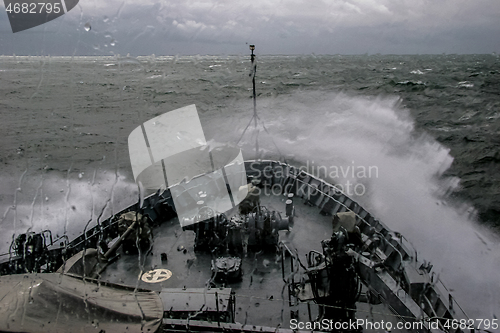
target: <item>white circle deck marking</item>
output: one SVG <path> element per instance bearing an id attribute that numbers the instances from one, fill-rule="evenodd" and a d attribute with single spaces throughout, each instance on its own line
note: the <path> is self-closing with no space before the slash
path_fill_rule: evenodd
<path id="1" fill-rule="evenodd" d="M 157 283 L 162 282 L 167 280 L 172 276 L 172 272 L 170 270 L 166 269 L 156 269 L 147 272 L 142 275 L 141 280 L 148 283 Z"/>

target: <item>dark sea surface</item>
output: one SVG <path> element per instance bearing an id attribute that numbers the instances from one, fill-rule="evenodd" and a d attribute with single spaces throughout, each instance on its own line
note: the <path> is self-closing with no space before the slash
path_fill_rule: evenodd
<path id="1" fill-rule="evenodd" d="M 0 117 L 3 137 L 0 144 L 0 203 L 3 235 L 0 248 L 7 249 L 15 231 L 18 235 L 30 228 L 36 231 L 48 228 L 74 237 L 100 216 L 110 215 L 138 199 L 138 191 L 133 182 L 126 140 L 131 131 L 145 121 L 163 113 L 190 104 L 196 104 L 207 139 L 212 144 L 237 144 L 243 148 L 246 159 L 256 158 L 255 141 L 259 146 L 258 157 L 287 160 L 342 185 L 359 185 L 353 196 L 393 229 L 403 232 L 424 256 L 437 263 L 438 270 L 459 293 L 469 312 L 484 317 L 498 316 L 500 305 L 500 255 L 498 236 L 500 229 L 500 61 L 497 55 L 411 55 L 311 56 L 258 56 L 256 81 L 259 121 L 257 129 L 250 122 L 253 112 L 250 57 L 221 57 L 203 56 L 181 57 L 0 57 Z M 371 167 L 378 172 L 369 175 L 358 172 Z"/>
<path id="2" fill-rule="evenodd" d="M 452 194 L 472 203 L 478 211 L 480 220 L 500 229 L 500 147 L 500 61 L 498 55 L 417 55 L 401 56 L 392 55 L 338 56 L 263 56 L 258 58 L 257 91 L 259 98 L 277 98 L 300 92 L 344 93 L 365 98 L 387 97 L 400 99 L 396 109 L 408 109 L 415 123 L 416 135 L 428 133 L 449 150 L 454 160 L 446 175 L 460 177 L 460 185 Z M 137 59 L 124 57 L 104 58 L 80 57 L 76 58 L 0 57 L 2 105 L 2 124 L 7 127 L 10 121 L 17 122 L 29 113 L 35 123 L 37 114 L 43 115 L 44 109 L 61 110 L 63 119 L 74 117 L 70 112 L 114 112 L 134 108 L 138 115 L 148 116 L 148 110 L 165 111 L 195 102 L 201 111 L 230 109 L 236 102 L 251 98 L 251 85 L 247 75 L 250 68 L 248 59 L 244 57 L 197 57 L 145 57 Z M 27 137 L 8 132 L 7 136 L 15 141 L 25 141 Z M 92 121 L 67 125 L 92 127 Z M 35 112 L 32 108 L 35 104 L 42 109 Z M 260 110 L 264 117 L 266 110 Z"/>

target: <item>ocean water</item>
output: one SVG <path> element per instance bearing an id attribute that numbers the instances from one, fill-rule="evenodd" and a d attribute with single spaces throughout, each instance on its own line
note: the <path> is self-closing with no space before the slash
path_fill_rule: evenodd
<path id="1" fill-rule="evenodd" d="M 311 56 L 258 56 L 256 77 L 258 124 L 250 123 L 253 112 L 249 57 L 238 56 L 146 57 L 0 57 L 0 113 L 3 138 L 0 144 L 0 207 L 2 211 L 0 249 L 8 249 L 14 233 L 48 229 L 74 237 L 101 216 L 106 217 L 134 202 L 138 197 L 129 162 L 127 139 L 132 129 L 150 118 L 185 105 L 196 104 L 207 139 L 212 144 L 230 144 L 242 147 L 245 159 L 270 158 L 286 160 L 343 186 L 357 200 L 391 228 L 404 234 L 424 258 L 434 263 L 435 270 L 456 293 L 456 297 L 473 318 L 492 318 L 500 313 L 500 245 L 498 233 L 500 229 L 500 152 L 500 60 L 497 55 L 367 56 Z"/>

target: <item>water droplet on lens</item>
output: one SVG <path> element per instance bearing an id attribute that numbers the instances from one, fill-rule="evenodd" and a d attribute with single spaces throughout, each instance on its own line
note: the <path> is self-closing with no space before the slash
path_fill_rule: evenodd
<path id="1" fill-rule="evenodd" d="M 176 134 L 177 139 L 182 140 L 187 140 L 191 139 L 191 138 L 189 133 L 185 131 L 181 131 L 177 132 L 177 136 Z"/>
<path id="2" fill-rule="evenodd" d="M 116 45 L 116 41 L 113 39 L 110 43 L 111 46 L 115 46 Z"/>
<path id="3" fill-rule="evenodd" d="M 90 23 L 87 22 L 84 26 L 85 31 L 90 31 L 91 30 L 91 26 Z"/>

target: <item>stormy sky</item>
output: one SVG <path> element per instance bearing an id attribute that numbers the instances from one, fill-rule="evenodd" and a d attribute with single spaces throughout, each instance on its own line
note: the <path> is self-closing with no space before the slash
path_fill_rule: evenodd
<path id="1" fill-rule="evenodd" d="M 227 55 L 248 53 L 247 43 L 257 45 L 258 54 L 400 54 L 500 53 L 500 0 L 281 0 L 124 0 L 80 0 L 77 6 L 65 15 L 43 25 L 13 34 L 4 6 L 0 6 L 0 55 L 127 55 L 161 55 L 208 54 Z M 90 25 L 90 30 L 86 32 L 85 25 Z"/>

